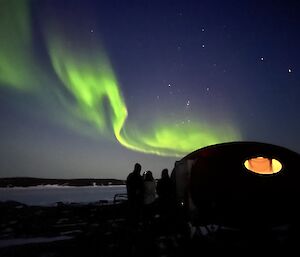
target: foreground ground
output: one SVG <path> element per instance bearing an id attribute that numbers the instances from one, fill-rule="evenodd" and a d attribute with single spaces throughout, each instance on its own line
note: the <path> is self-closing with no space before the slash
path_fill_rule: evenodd
<path id="1" fill-rule="evenodd" d="M 55 207 L 26 206 L 15 202 L 0 203 L 0 257 L 12 256 L 43 257 L 110 256 L 192 256 L 198 256 L 205 252 L 214 253 L 236 253 L 240 255 L 251 252 L 265 251 L 270 254 L 281 252 L 285 254 L 289 252 L 299 253 L 297 231 L 290 232 L 290 228 L 283 227 L 270 233 L 261 231 L 248 233 L 212 226 L 192 228 L 182 220 L 178 213 L 172 213 L 169 220 L 163 219 L 158 215 L 154 216 L 150 221 L 134 223 L 128 220 L 126 201 L 116 204 L 96 203 L 85 205 L 71 204 L 67 205 L 61 204 Z"/>

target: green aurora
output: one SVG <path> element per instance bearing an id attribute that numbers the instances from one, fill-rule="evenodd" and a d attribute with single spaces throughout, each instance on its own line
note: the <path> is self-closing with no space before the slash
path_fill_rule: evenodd
<path id="1" fill-rule="evenodd" d="M 127 122 L 128 111 L 116 76 L 105 52 L 99 45 L 94 44 L 90 47 L 77 47 L 70 45 L 70 39 L 52 26 L 51 21 L 41 28 L 45 36 L 45 42 L 53 69 L 53 71 L 47 71 L 56 75 L 59 79 L 62 87 L 58 94 L 60 103 L 73 119 L 90 124 L 98 131 L 98 135 L 107 136 L 109 131 L 113 131 L 114 136 L 120 144 L 132 150 L 164 156 L 182 156 L 197 149 L 208 145 L 240 139 L 240 133 L 230 124 L 207 124 L 204 120 L 200 122 L 193 121 L 184 125 L 179 125 L 173 120 L 159 118 L 151 125 L 151 129 L 142 130 L 137 126 Z M 37 76 L 38 58 L 36 58 L 33 50 L 29 7 L 27 1 L 2 1 L 3 7 L 0 12 L 0 32 L 2 39 L 0 45 L 0 83 L 18 91 L 28 91 L 37 95 L 43 76 Z M 38 74 L 46 74 L 46 71 L 38 71 Z M 53 91 L 57 92 L 57 86 Z M 66 90 L 69 96 L 65 95 Z M 80 37 L 80 41 L 85 40 Z"/>
<path id="2" fill-rule="evenodd" d="M 24 92 L 32 92 L 37 90 L 43 82 L 43 71 L 39 68 L 40 66 L 36 60 L 34 49 L 32 36 L 30 10 L 27 0 L 2 0 L 0 3 L 0 33 L 1 37 L 0 44 L 0 86 L 8 86 Z"/>

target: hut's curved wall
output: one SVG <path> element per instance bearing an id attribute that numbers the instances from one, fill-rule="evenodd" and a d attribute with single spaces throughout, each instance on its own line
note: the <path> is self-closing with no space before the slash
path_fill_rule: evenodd
<path id="1" fill-rule="evenodd" d="M 192 222 L 196 224 L 200 224 L 215 223 L 234 226 L 239 226 L 256 224 L 260 223 L 264 224 L 277 225 L 291 222 L 297 218 L 300 192 L 300 170 L 299 168 L 300 158 L 299 154 L 282 147 L 269 144 L 253 142 L 234 142 L 210 146 L 196 151 L 188 155 L 181 160 L 182 163 L 192 161 L 193 165 L 185 171 L 190 180 L 182 182 L 186 185 L 188 198 L 185 200 L 188 207 L 193 209 Z M 277 160 L 282 164 L 282 168 L 280 172 L 272 174 L 257 174 L 247 169 L 244 165 L 245 161 L 257 157 L 263 157 Z M 177 180 L 177 184 L 182 183 Z"/>

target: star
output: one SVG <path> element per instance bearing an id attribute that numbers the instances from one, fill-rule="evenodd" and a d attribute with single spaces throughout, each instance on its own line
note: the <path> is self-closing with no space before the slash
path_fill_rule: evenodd
<path id="1" fill-rule="evenodd" d="M 203 32 L 206 30 L 203 28 L 200 30 Z"/>
<path id="2" fill-rule="evenodd" d="M 188 100 L 186 104 L 188 107 L 190 105 L 190 101 Z"/>
<path id="3" fill-rule="evenodd" d="M 261 57 L 260 60 L 263 61 L 264 61 L 264 57 Z"/>
<path id="4" fill-rule="evenodd" d="M 204 46 L 206 45 L 202 44 L 202 48 L 206 47 Z"/>
<path id="5" fill-rule="evenodd" d="M 92 29 L 89 31 L 92 33 L 95 31 Z"/>
<path id="6" fill-rule="evenodd" d="M 289 67 L 288 72 L 291 73 L 292 71 L 291 67 L 290 69 Z"/>

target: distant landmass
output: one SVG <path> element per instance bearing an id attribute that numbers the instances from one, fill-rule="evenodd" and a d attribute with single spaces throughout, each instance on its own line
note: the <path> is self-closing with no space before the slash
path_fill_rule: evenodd
<path id="1" fill-rule="evenodd" d="M 0 187 L 26 187 L 33 186 L 48 185 L 71 186 L 90 186 L 113 185 L 125 185 L 125 181 L 124 180 L 114 179 L 100 179 L 90 178 L 68 179 L 52 179 L 44 178 L 22 177 L 12 177 L 10 178 L 0 178 Z"/>

